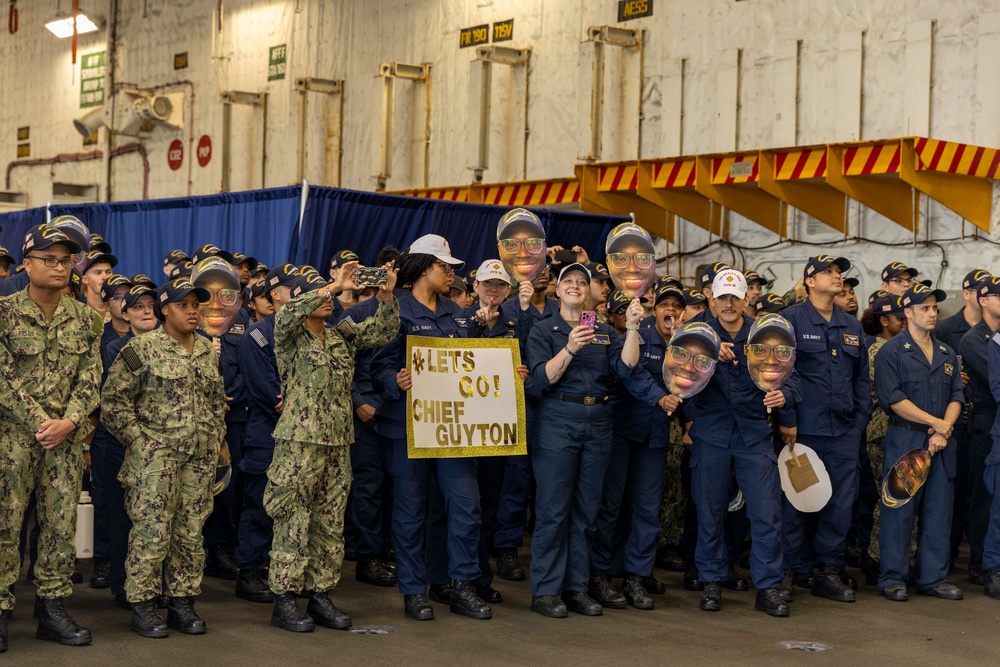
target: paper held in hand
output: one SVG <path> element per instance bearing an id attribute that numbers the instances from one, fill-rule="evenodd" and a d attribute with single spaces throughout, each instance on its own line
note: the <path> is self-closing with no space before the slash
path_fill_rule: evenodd
<path id="1" fill-rule="evenodd" d="M 788 472 L 788 477 L 795 491 L 801 492 L 813 485 L 818 484 L 819 480 L 813 467 L 807 455 L 801 454 L 785 461 Z"/>

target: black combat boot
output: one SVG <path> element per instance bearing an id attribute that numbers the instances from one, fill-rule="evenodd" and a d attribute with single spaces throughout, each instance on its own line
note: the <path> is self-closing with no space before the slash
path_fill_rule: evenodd
<path id="1" fill-rule="evenodd" d="M 518 560 L 518 553 L 516 548 L 506 548 L 500 550 L 496 560 L 497 573 L 500 578 L 511 581 L 523 581 L 525 577 L 524 569 L 520 564 Z"/>
<path id="2" fill-rule="evenodd" d="M 624 595 L 628 603 L 638 610 L 651 610 L 655 608 L 655 603 L 643 585 L 641 577 L 637 575 L 626 575 L 624 582 Z"/>
<path id="3" fill-rule="evenodd" d="M 0 653 L 5 653 L 8 649 L 8 638 L 9 624 L 11 613 L 9 610 L 0 611 Z"/>
<path id="4" fill-rule="evenodd" d="M 492 618 L 492 608 L 476 595 L 475 585 L 470 582 L 462 581 L 454 581 L 450 599 L 450 612 L 463 615 L 471 618 L 484 620 Z"/>
<path id="5" fill-rule="evenodd" d="M 624 609 L 627 605 L 626 598 L 612 587 L 610 579 L 604 571 L 592 570 L 588 584 L 587 595 L 601 604 L 602 607 L 613 609 Z"/>
<path id="6" fill-rule="evenodd" d="M 855 593 L 850 586 L 842 581 L 838 567 L 824 564 L 819 569 L 816 575 L 813 579 L 811 591 L 814 595 L 841 602 L 855 602 Z"/>
<path id="7" fill-rule="evenodd" d="M 157 612 L 155 599 L 132 604 L 132 615 L 131 628 L 141 636 L 151 638 L 163 638 L 169 636 L 169 631 L 167 626 Z"/>
<path id="8" fill-rule="evenodd" d="M 311 617 L 301 612 L 298 608 L 296 603 L 297 595 L 293 592 L 286 592 L 275 596 L 275 602 L 271 620 L 271 625 L 295 632 L 310 632 L 314 630 L 315 624 Z"/>
<path id="9" fill-rule="evenodd" d="M 349 615 L 337 609 L 326 592 L 311 592 L 307 609 L 307 614 L 313 619 L 315 623 L 330 628 L 340 630 L 346 630 L 351 627 L 352 621 Z"/>
<path id="10" fill-rule="evenodd" d="M 167 625 L 185 634 L 204 634 L 208 631 L 205 622 L 197 613 L 194 608 L 193 600 L 190 596 L 169 597 L 168 608 Z"/>
<path id="11" fill-rule="evenodd" d="M 267 584 L 263 581 L 257 568 L 252 568 L 248 569 L 241 569 L 237 579 L 235 591 L 236 596 L 253 602 L 270 603 L 274 601 L 274 596 Z"/>
<path id="12" fill-rule="evenodd" d="M 391 587 L 397 585 L 397 576 L 382 561 L 375 557 L 371 556 L 359 556 L 356 565 L 356 577 L 357 581 L 377 586 Z"/>
<path id="13" fill-rule="evenodd" d="M 36 637 L 40 639 L 55 641 L 61 644 L 71 646 L 78 646 L 92 644 L 92 635 L 89 630 L 80 626 L 69 616 L 64 607 L 62 599 L 56 599 L 42 598 L 39 604 L 39 620 Z"/>

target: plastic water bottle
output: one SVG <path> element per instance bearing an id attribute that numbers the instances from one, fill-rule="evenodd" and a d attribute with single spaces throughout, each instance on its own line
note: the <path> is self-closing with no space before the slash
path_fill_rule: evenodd
<path id="1" fill-rule="evenodd" d="M 94 509 L 89 492 L 82 490 L 77 510 L 77 520 L 75 540 L 76 555 L 77 559 L 89 559 L 94 557 Z"/>

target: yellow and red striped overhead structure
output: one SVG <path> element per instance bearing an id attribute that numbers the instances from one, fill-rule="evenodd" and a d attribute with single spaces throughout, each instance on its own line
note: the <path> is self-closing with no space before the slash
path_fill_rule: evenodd
<path id="1" fill-rule="evenodd" d="M 789 205 L 798 209 L 843 233 L 847 234 L 846 205 L 846 195 L 827 184 L 828 164 L 828 149 L 825 145 L 760 151 L 760 188 Z"/>
<path id="2" fill-rule="evenodd" d="M 798 209 L 847 235 L 846 203 L 848 196 L 914 233 L 919 219 L 919 191 L 986 231 L 991 230 L 993 181 L 1000 180 L 1000 150 L 922 137 L 892 139 L 619 162 L 575 165 L 575 178 L 407 190 L 392 193 L 443 200 L 514 206 L 578 205 L 583 211 L 621 215 L 635 214 L 637 222 L 658 236 L 674 240 L 675 215 L 725 238 L 729 230 L 721 211 L 726 207 L 780 235 L 784 233 L 788 205 Z"/>
<path id="3" fill-rule="evenodd" d="M 469 201 L 486 204 L 515 207 L 520 206 L 549 206 L 578 204 L 580 200 L 580 185 L 578 180 L 574 178 L 475 185 L 470 186 Z"/>
<path id="4" fill-rule="evenodd" d="M 670 227 L 674 227 L 673 216 L 678 216 L 710 232 L 724 237 L 728 236 L 728 231 L 723 223 L 720 209 L 710 200 L 697 193 L 695 187 L 697 168 L 697 159 L 691 156 L 651 160 L 639 160 L 638 167 L 637 193 L 643 198 L 665 209 L 670 217 L 667 222 Z"/>
<path id="5" fill-rule="evenodd" d="M 701 195 L 757 223 L 778 235 L 784 235 L 787 210 L 778 199 L 759 187 L 761 160 L 759 150 L 738 153 L 698 156 L 695 189 Z"/>
<path id="6" fill-rule="evenodd" d="M 915 197 L 911 186 L 899 179 L 902 160 L 901 139 L 872 141 L 830 145 L 828 151 L 829 167 L 827 181 L 832 187 L 913 232 L 917 232 L 919 213 L 919 198 Z"/>
<path id="7" fill-rule="evenodd" d="M 626 162 L 582 164 L 575 166 L 576 175 L 581 185 L 581 194 L 580 205 L 581 210 L 588 212 L 624 215 L 634 214 L 636 223 L 658 236 L 672 242 L 674 238 L 674 228 L 672 216 L 668 216 L 667 211 L 656 202 L 641 197 L 638 192 L 639 166 L 635 160 Z"/>
<path id="8" fill-rule="evenodd" d="M 427 188 L 393 191 L 386 192 L 385 194 L 389 194 L 441 200 L 459 202 L 468 202 L 469 186 L 453 187 Z"/>

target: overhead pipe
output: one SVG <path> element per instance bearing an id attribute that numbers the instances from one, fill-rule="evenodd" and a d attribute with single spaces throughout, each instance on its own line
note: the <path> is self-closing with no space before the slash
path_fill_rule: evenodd
<path id="1" fill-rule="evenodd" d="M 8 163 L 6 170 L 5 189 L 10 189 L 12 172 L 15 168 L 96 160 L 104 158 L 104 151 L 100 150 L 70 154 L 60 154 L 53 157 L 18 160 Z M 143 189 L 142 200 L 148 200 L 149 175 L 150 169 L 147 152 L 142 144 L 136 142 L 120 146 L 110 151 L 109 159 L 135 152 L 141 156 L 143 164 Z"/>

